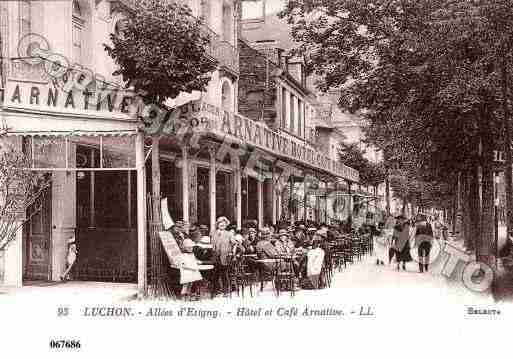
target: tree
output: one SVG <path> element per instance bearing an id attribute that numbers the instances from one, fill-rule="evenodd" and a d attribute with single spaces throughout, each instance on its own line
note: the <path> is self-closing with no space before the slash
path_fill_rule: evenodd
<path id="1" fill-rule="evenodd" d="M 111 34 L 112 45 L 104 45 L 105 49 L 120 68 L 113 75 L 121 75 L 127 86 L 132 87 L 145 103 L 163 107 L 166 100 L 176 98 L 181 92 L 204 91 L 210 79 L 209 75 L 216 67 L 216 62 L 208 53 L 211 40 L 207 29 L 201 20 L 193 17 L 191 9 L 186 5 L 172 1 L 144 0 L 135 3 L 132 11 L 128 13 L 123 31 L 117 34 Z M 160 203 L 160 167 L 159 142 L 161 134 L 152 135 L 152 211 L 153 215 L 152 248 L 158 249 L 152 255 L 153 261 L 160 264 L 161 246 L 157 238 L 157 232 L 161 226 Z M 169 294 L 169 289 L 161 277 L 154 273 L 153 277 L 158 276 L 155 294 Z M 152 112 L 144 120 L 145 125 L 153 127 L 151 121 L 167 121 L 166 116 L 156 116 Z M 152 270 L 159 271 L 152 264 Z"/>
<path id="2" fill-rule="evenodd" d="M 106 51 L 114 60 L 120 68 L 113 75 L 121 75 L 128 86 L 132 86 L 138 94 L 154 104 L 160 105 L 166 100 L 176 98 L 181 92 L 204 91 L 211 77 L 207 75 L 216 68 L 216 64 L 207 52 L 211 39 L 201 20 L 193 17 L 191 9 L 187 6 L 175 2 L 154 0 L 136 1 L 134 10 L 128 14 L 123 30 L 119 33 L 109 35 L 113 45 L 104 45 Z"/>
<path id="3" fill-rule="evenodd" d="M 30 164 L 24 154 L 9 146 L 4 145 L 0 150 L 0 252 L 4 251 L 12 241 L 16 239 L 16 234 L 21 227 L 30 217 L 26 218 L 26 209 L 36 201 L 40 196 L 43 190 L 48 187 L 49 181 L 43 174 L 28 170 Z M 41 209 L 40 208 L 32 212 L 32 216 Z"/>
<path id="4" fill-rule="evenodd" d="M 365 157 L 365 153 L 359 148 L 357 143 L 343 143 L 340 144 L 339 153 L 339 157 L 341 162 L 350 167 L 358 170 L 361 184 L 367 186 L 376 186 L 384 181 L 384 174 L 383 169 L 380 164 L 371 162 Z"/>
<path id="5" fill-rule="evenodd" d="M 489 263 L 493 263 L 493 152 L 503 135 L 503 122 L 501 118 L 501 100 L 509 91 L 501 90 L 496 45 L 510 42 L 513 2 L 505 0 L 461 1 L 437 0 L 397 1 L 389 0 L 359 1 L 300 0 L 289 1 L 283 14 L 292 25 L 292 35 L 301 44 L 297 50 L 307 54 L 311 67 L 323 80 L 319 85 L 322 89 L 337 88 L 341 89 L 340 106 L 353 111 L 363 110 L 369 125 L 366 129 L 366 137 L 391 157 L 398 168 L 403 169 L 415 163 L 417 180 L 440 183 L 455 190 L 455 179 L 461 174 L 466 177 L 477 174 L 476 167 L 481 166 L 483 177 L 483 199 L 480 212 L 480 258 Z M 502 31 L 509 35 L 495 36 Z"/>

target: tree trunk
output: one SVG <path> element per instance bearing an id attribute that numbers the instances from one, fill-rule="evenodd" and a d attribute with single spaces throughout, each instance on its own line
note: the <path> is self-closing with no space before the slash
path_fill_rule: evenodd
<path id="1" fill-rule="evenodd" d="M 456 232 L 456 228 L 457 210 L 457 196 L 458 198 L 457 187 L 456 190 L 454 193 L 453 201 L 452 206 L 451 216 L 452 228 L 452 233 L 455 234 Z"/>
<path id="2" fill-rule="evenodd" d="M 461 196 L 462 200 L 462 230 L 460 236 L 463 240 L 465 247 L 468 248 L 469 244 L 468 244 L 471 239 L 471 231 L 470 200 L 470 171 L 468 172 L 463 172 L 462 175 L 461 188 L 462 192 Z"/>
<path id="3" fill-rule="evenodd" d="M 494 206 L 494 181 L 493 162 L 494 140 L 491 127 L 490 127 L 493 120 L 493 116 L 485 106 L 483 116 L 480 121 L 482 144 L 482 201 L 481 224 L 481 231 L 480 242 L 478 248 L 477 258 L 479 262 L 487 264 L 493 268 L 495 267 L 495 235 Z"/>
<path id="4" fill-rule="evenodd" d="M 471 171 L 469 175 L 469 205 L 470 235 L 466 244 L 466 249 L 471 251 L 475 250 L 477 241 L 480 236 L 480 223 L 481 215 L 480 211 L 481 207 L 479 192 L 479 188 L 478 167 L 477 163 L 472 165 Z"/>
<path id="5" fill-rule="evenodd" d="M 160 222 L 160 201 L 161 189 L 160 182 L 161 178 L 160 163 L 159 138 L 159 136 L 154 136 L 152 139 L 152 182 L 153 212 L 153 222 Z"/>
<path id="6" fill-rule="evenodd" d="M 512 180 L 512 173 L 513 169 L 512 162 L 511 137 L 511 129 L 509 107 L 507 103 L 508 97 L 508 75 L 506 65 L 506 58 L 504 55 L 501 62 L 501 70 L 502 84 L 501 88 L 502 94 L 503 120 L 504 132 L 505 174 L 506 208 L 506 221 L 507 233 L 510 233 L 512 228 L 513 212 L 513 203 Z"/>
<path id="7" fill-rule="evenodd" d="M 385 179 L 385 190 L 386 208 L 386 212 L 387 216 L 390 216 L 390 183 L 388 173 Z"/>

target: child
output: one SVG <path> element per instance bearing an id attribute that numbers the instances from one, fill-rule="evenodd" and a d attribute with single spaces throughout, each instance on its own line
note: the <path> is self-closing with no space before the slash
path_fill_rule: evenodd
<path id="1" fill-rule="evenodd" d="M 75 237 L 73 234 L 68 240 L 68 248 L 66 262 L 67 260 L 67 268 L 61 277 L 60 276 L 61 281 L 65 281 L 70 280 L 69 272 L 70 272 L 75 262 L 77 257 L 77 253 L 78 253 L 75 241 Z"/>

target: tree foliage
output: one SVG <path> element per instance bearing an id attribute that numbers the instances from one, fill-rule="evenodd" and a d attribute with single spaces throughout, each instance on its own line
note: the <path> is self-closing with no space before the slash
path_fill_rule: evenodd
<path id="1" fill-rule="evenodd" d="M 39 173 L 27 170 L 30 166 L 29 161 L 24 154 L 9 146 L 2 143 L 0 146 L 0 251 L 4 250 L 16 237 L 17 232 L 26 220 L 26 209 L 36 201 L 49 182 L 45 176 Z M 33 213 L 38 213 L 36 209 Z"/>
<path id="2" fill-rule="evenodd" d="M 216 66 L 215 61 L 209 56 L 207 51 L 211 38 L 201 20 L 193 17 L 191 10 L 188 6 L 176 2 L 153 0 L 135 1 L 135 8 L 127 16 L 122 32 L 110 36 L 113 45 L 104 45 L 106 51 L 115 61 L 119 68 L 113 75 L 122 75 L 123 79 L 146 99 L 156 104 L 161 104 L 168 98 L 175 98 L 182 92 L 190 92 L 194 90 L 204 91 L 210 79 L 208 73 L 213 71 Z"/>
<path id="3" fill-rule="evenodd" d="M 359 147 L 357 143 L 340 143 L 339 156 L 342 163 L 359 171 L 360 181 L 364 186 L 376 186 L 383 182 L 385 177 L 384 170 L 381 164 L 374 163 L 365 158 L 365 154 Z"/>
<path id="4" fill-rule="evenodd" d="M 454 182 L 454 173 L 465 169 L 479 161 L 478 154 L 479 143 L 484 144 L 483 161 L 490 158 L 493 148 L 499 145 L 502 133 L 500 100 L 501 95 L 497 61 L 504 56 L 511 58 L 513 11 L 513 0 L 456 1 L 452 0 L 368 0 L 364 1 L 290 0 L 282 14 L 292 25 L 292 36 L 301 44 L 297 50 L 307 55 L 311 67 L 322 79 L 318 86 L 322 89 L 336 88 L 340 90 L 340 106 L 351 111 L 364 110 L 363 115 L 367 119 L 366 136 L 369 141 L 387 153 L 392 167 L 406 167 L 415 162 L 419 181 L 436 181 L 450 184 Z"/>

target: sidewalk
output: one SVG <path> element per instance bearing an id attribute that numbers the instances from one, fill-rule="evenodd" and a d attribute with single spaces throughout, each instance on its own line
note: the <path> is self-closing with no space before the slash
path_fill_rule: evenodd
<path id="1" fill-rule="evenodd" d="M 137 293 L 137 285 L 128 283 L 79 282 L 74 280 L 69 282 L 34 282 L 19 288 L 4 286 L 0 286 L 0 301 L 4 298 L 14 298 L 20 301 L 33 301 L 37 298 L 46 302 L 68 302 L 72 303 L 105 302 L 122 302 L 134 297 Z"/>

